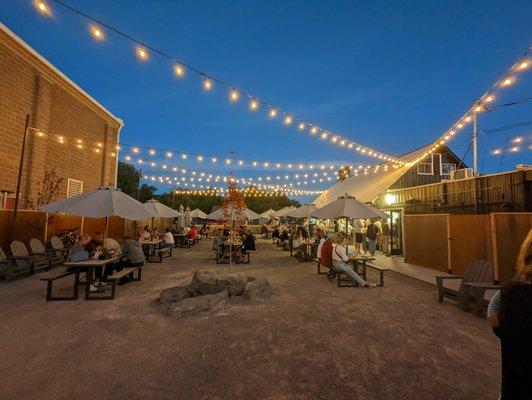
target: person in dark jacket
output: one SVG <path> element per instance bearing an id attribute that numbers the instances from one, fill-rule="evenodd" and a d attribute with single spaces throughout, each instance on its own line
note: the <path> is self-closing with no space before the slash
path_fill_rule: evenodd
<path id="1" fill-rule="evenodd" d="M 503 287 L 499 294 L 495 295 L 490 304 L 490 309 L 497 311 L 489 313 L 489 321 L 494 327 L 495 334 L 500 338 L 501 344 L 502 377 L 501 388 L 501 400 L 523 400 L 532 398 L 532 385 L 531 381 L 532 361 L 532 228 L 522 245 L 516 264 L 516 273 L 514 279 Z"/>

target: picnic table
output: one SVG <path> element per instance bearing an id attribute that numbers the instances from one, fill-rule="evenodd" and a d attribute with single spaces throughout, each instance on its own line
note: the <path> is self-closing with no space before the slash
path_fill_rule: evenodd
<path id="1" fill-rule="evenodd" d="M 63 265 L 75 270 L 74 293 L 72 300 L 78 300 L 78 287 L 85 284 L 85 300 L 104 300 L 110 298 L 107 296 L 91 296 L 90 287 L 91 283 L 93 280 L 93 273 L 96 268 L 104 268 L 108 265 L 120 261 L 120 257 L 114 257 L 106 259 L 90 260 L 71 262 L 65 262 Z M 82 269 L 86 269 L 86 276 L 85 281 L 81 281 L 79 277 L 80 272 L 83 272 Z"/>
<path id="2" fill-rule="evenodd" d="M 146 262 L 152 262 L 153 258 L 157 256 L 156 251 L 160 247 L 162 243 L 162 239 L 153 239 L 155 240 L 146 241 L 142 241 L 141 244 L 145 254 L 146 258 Z"/>
<path id="3" fill-rule="evenodd" d="M 362 268 L 362 275 L 364 280 L 367 280 L 367 267 L 377 270 L 379 273 L 380 281 L 379 286 L 384 286 L 384 272 L 388 270 L 388 269 L 384 267 L 380 267 L 376 265 L 368 264 L 368 261 L 374 261 L 376 257 L 372 256 L 358 255 L 350 259 L 352 263 L 355 272 L 360 273 L 358 267 L 361 266 Z"/>
<path id="4" fill-rule="evenodd" d="M 186 247 L 190 247 L 190 246 L 187 241 L 188 234 L 186 233 L 174 233 L 171 235 L 173 235 L 176 247 L 182 247 L 180 248 Z"/>

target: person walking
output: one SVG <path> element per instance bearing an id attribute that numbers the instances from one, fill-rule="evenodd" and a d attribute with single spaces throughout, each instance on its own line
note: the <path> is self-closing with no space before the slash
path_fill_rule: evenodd
<path id="1" fill-rule="evenodd" d="M 365 228 L 365 221 L 362 219 L 354 219 L 353 224 L 353 230 L 355 234 L 355 251 L 359 253 L 362 253 L 362 246 L 364 235 L 363 233 Z"/>
<path id="2" fill-rule="evenodd" d="M 521 246 L 516 265 L 516 273 L 512 281 L 505 285 L 491 300 L 488 309 L 488 321 L 493 327 L 494 333 L 500 338 L 501 346 L 502 375 L 500 400 L 524 400 L 530 398 L 532 391 L 532 384 L 530 380 L 530 372 L 532 368 L 532 235 L 532 228 Z"/>
<path id="3" fill-rule="evenodd" d="M 375 255 L 376 249 L 377 236 L 379 232 L 378 228 L 373 222 L 371 220 L 368 226 L 367 225 L 366 236 L 368 240 L 368 249 L 371 255 Z"/>

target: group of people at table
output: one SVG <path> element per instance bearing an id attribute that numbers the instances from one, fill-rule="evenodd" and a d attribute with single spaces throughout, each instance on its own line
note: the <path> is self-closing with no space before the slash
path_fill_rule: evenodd
<path id="1" fill-rule="evenodd" d="M 235 262 L 241 262 L 246 254 L 251 251 L 255 251 L 256 249 L 254 236 L 249 228 L 242 224 L 238 229 L 231 229 L 226 225 L 222 228 L 217 228 L 214 233 L 213 240 L 213 249 L 220 255 L 220 259 L 223 260 L 232 255 Z"/>
<path id="2" fill-rule="evenodd" d="M 281 226 L 274 227 L 271 232 L 271 236 L 277 239 L 279 245 L 284 245 L 295 251 L 302 252 L 304 257 L 318 258 L 323 266 L 329 268 L 329 274 L 342 271 L 360 286 L 369 287 L 376 286 L 365 281 L 349 264 L 349 260 L 361 255 L 374 255 L 378 246 L 385 255 L 389 255 L 390 226 L 387 220 L 380 219 L 372 220 L 354 219 L 352 226 L 347 226 L 348 235 L 344 226 L 344 232 L 326 232 L 324 228 L 313 225 L 306 226 L 302 225 L 293 227 Z M 354 240 L 354 251 L 349 256 L 348 245 L 348 240 L 351 235 Z M 264 236 L 270 232 L 267 226 L 263 225 L 260 229 Z"/>

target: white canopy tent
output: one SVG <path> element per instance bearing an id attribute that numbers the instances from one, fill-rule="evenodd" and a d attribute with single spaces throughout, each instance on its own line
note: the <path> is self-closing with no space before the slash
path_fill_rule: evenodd
<path id="1" fill-rule="evenodd" d="M 239 219 L 238 216 L 241 219 L 246 219 L 253 220 L 261 218 L 258 214 L 251 210 L 247 208 L 242 211 L 240 215 L 235 216 L 235 219 Z M 224 214 L 224 210 L 221 206 L 220 208 L 208 215 L 208 219 L 217 220 L 225 220 L 226 218 Z"/>
<path id="2" fill-rule="evenodd" d="M 304 205 L 296 209 L 292 210 L 286 214 L 287 217 L 298 218 L 307 218 L 311 217 L 313 212 L 315 212 L 318 208 L 313 204 L 304 204 Z"/>
<path id="3" fill-rule="evenodd" d="M 269 219 L 274 212 L 276 211 L 270 208 L 259 215 L 260 218 Z"/>
<path id="4" fill-rule="evenodd" d="M 354 197 L 364 203 L 373 201 L 382 192 L 388 189 L 408 171 L 412 167 L 411 163 L 431 148 L 431 144 L 397 158 L 407 163 L 397 168 L 390 167 L 387 171 L 382 170 L 376 173 L 370 172 L 366 174 L 353 175 L 341 181 L 337 182 L 315 199 L 314 202 L 318 207 L 322 207 L 341 196 L 347 194 Z"/>
<path id="5" fill-rule="evenodd" d="M 190 226 L 192 222 L 192 220 L 190 214 L 190 209 L 187 205 L 184 215 L 184 223 L 186 227 Z"/>

